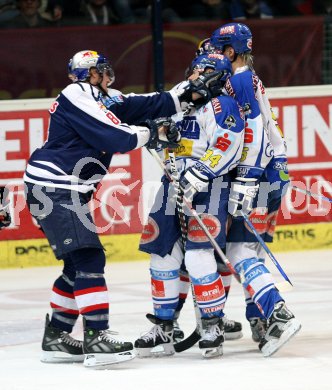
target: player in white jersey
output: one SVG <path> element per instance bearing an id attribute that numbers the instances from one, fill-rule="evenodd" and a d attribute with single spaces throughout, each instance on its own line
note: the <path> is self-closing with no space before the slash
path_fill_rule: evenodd
<path id="1" fill-rule="evenodd" d="M 270 356 L 300 330 L 301 326 L 294 316 L 286 306 L 275 285 L 271 274 L 264 264 L 264 252 L 254 235 L 241 216 L 241 212 L 247 214 L 265 241 L 272 241 L 278 211 L 289 180 L 287 167 L 286 146 L 280 129 L 273 115 L 263 84 L 253 69 L 252 44 L 252 35 L 250 30 L 246 25 L 239 23 L 229 23 L 218 28 L 211 36 L 210 43 L 213 51 L 224 54 L 232 63 L 233 74 L 228 80 L 225 87 L 229 95 L 234 97 L 244 109 L 246 116 L 246 124 L 244 146 L 241 160 L 235 171 L 235 179 L 232 186 L 228 211 L 233 217 L 227 238 L 226 253 L 236 270 L 242 270 L 245 276 L 244 289 L 246 297 L 246 316 L 250 323 L 255 341 L 259 342 L 259 347 L 264 356 Z M 251 194 L 251 189 L 257 189 L 260 185 L 259 195 L 254 199 Z"/>
<path id="2" fill-rule="evenodd" d="M 171 121 L 149 119 L 161 116 L 169 116 L 181 110 L 181 104 L 186 98 L 190 100 L 196 86 L 190 85 L 183 91 L 143 95 L 123 95 L 117 92 L 113 94 L 109 88 L 114 79 L 112 67 L 104 56 L 94 51 L 86 50 L 75 54 L 70 62 L 68 71 L 73 82 L 62 91 L 50 108 L 51 115 L 47 141 L 30 156 L 24 177 L 27 201 L 31 213 L 37 219 L 58 259 L 64 260 L 63 274 L 54 282 L 51 299 L 52 319 L 47 316 L 42 348 L 42 362 L 84 361 L 84 365 L 89 367 L 120 362 L 134 357 L 132 343 L 116 341 L 108 330 L 109 308 L 108 292 L 104 277 L 105 255 L 94 225 L 88 204 L 96 187 L 108 170 L 113 154 L 119 152 L 123 153 L 146 145 L 152 148 L 170 146 L 180 138 L 179 132 Z M 69 335 L 80 313 L 84 318 L 84 343 L 74 339 Z M 209 92 L 202 79 L 199 91 L 207 96 Z"/>
<path id="3" fill-rule="evenodd" d="M 224 339 L 223 308 L 226 297 L 222 280 L 217 271 L 217 265 L 211 243 L 188 210 L 185 216 L 175 206 L 177 194 L 174 186 L 164 177 L 141 238 L 140 249 L 151 254 L 150 267 L 154 315 L 150 314 L 146 317 L 156 325 L 134 343 L 139 355 L 144 357 L 153 355 L 155 347 L 162 348 L 165 355 L 173 354 L 173 321 L 179 298 L 180 279 L 179 272 L 183 258 L 191 280 L 202 322 L 202 337 L 198 346 L 203 352 L 203 356 L 208 357 L 222 354 L 222 346 Z M 214 238 L 221 247 L 225 246 L 228 196 L 229 192 L 229 171 L 238 164 L 242 151 L 244 130 L 244 117 L 241 109 L 234 99 L 221 93 L 224 83 L 231 71 L 230 62 L 223 56 L 215 54 L 201 56 L 194 61 L 198 67 L 194 70 L 202 75 L 206 72 L 223 71 L 224 76 L 215 87 L 215 97 L 207 104 L 198 104 L 178 119 L 173 117 L 181 131 L 181 144 L 175 151 L 177 171 L 180 176 L 180 191 L 198 212 Z M 169 156 L 166 152 L 165 163 L 170 168 Z"/>

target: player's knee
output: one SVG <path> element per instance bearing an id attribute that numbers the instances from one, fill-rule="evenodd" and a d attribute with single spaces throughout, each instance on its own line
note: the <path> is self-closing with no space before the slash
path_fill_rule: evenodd
<path id="1" fill-rule="evenodd" d="M 193 278 L 198 279 L 202 278 L 206 275 L 213 274 L 217 272 L 217 265 L 214 257 L 214 253 L 213 249 L 201 249 L 199 250 L 188 250 L 185 255 L 185 264 L 190 276 Z"/>
<path id="2" fill-rule="evenodd" d="M 104 270 L 106 262 L 106 257 L 103 249 L 99 248 L 85 248 L 81 249 L 71 252 L 70 255 L 71 259 L 75 267 L 77 272 L 91 273 L 100 274 L 104 274 Z"/>

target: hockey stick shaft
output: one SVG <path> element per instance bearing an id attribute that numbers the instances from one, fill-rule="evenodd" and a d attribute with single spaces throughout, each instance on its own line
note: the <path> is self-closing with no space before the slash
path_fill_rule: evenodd
<path id="1" fill-rule="evenodd" d="M 328 202 L 332 203 L 332 199 L 320 194 L 313 193 L 310 191 L 306 189 L 302 189 L 296 186 L 292 185 L 291 184 L 290 188 L 296 191 L 303 193 L 312 197 L 324 200 Z"/>
<path id="2" fill-rule="evenodd" d="M 255 236 L 260 244 L 263 248 L 283 277 L 292 287 L 293 285 L 288 277 L 275 257 L 259 234 L 255 228 L 247 215 L 242 211 L 241 210 L 241 215 L 242 215 L 245 221 L 250 228 L 252 232 Z"/>
<path id="3" fill-rule="evenodd" d="M 241 282 L 241 278 L 232 265 L 214 238 L 211 234 L 199 215 L 196 210 L 192 208 L 191 204 L 183 197 L 183 202 L 186 206 L 191 214 L 195 219 L 209 240 L 211 244 L 224 263 L 239 282 Z M 173 182 L 173 178 L 169 173 L 165 165 L 156 151 L 153 149 L 149 151 L 156 160 L 168 178 L 170 182 Z"/>

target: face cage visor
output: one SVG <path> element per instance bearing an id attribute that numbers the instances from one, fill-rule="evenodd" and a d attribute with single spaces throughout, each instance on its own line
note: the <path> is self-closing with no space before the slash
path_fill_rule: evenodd
<path id="1" fill-rule="evenodd" d="M 115 78 L 114 73 L 112 66 L 108 63 L 103 63 L 101 64 L 97 64 L 96 67 L 99 73 L 102 75 L 106 72 L 106 74 L 110 79 L 114 79 Z"/>

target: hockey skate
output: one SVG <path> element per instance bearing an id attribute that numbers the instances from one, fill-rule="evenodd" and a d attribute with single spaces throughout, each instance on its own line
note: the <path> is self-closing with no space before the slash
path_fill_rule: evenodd
<path id="1" fill-rule="evenodd" d="M 174 320 L 173 323 L 173 328 L 174 332 L 173 335 L 173 339 L 174 343 L 177 343 L 183 340 L 184 338 L 184 333 L 181 329 L 179 325 L 177 320 Z"/>
<path id="2" fill-rule="evenodd" d="M 253 341 L 258 343 L 263 340 L 267 330 L 268 324 L 268 320 L 256 317 L 254 317 L 249 319 L 250 326 L 252 334 L 252 337 Z"/>
<path id="3" fill-rule="evenodd" d="M 243 337 L 242 328 L 242 324 L 233 320 L 228 319 L 225 315 L 223 318 L 224 330 L 224 336 L 225 340 L 234 340 L 239 339 Z"/>
<path id="4" fill-rule="evenodd" d="M 76 362 L 82 362 L 84 359 L 83 346 L 83 342 L 75 339 L 70 336 L 67 332 L 61 330 L 50 325 L 49 315 L 47 313 L 46 317 L 44 334 L 42 342 L 42 349 L 41 362 L 48 363 Z"/>
<path id="5" fill-rule="evenodd" d="M 156 357 L 173 355 L 175 351 L 173 345 L 173 320 L 162 320 L 151 314 L 147 314 L 146 316 L 154 325 L 150 331 L 144 334 L 140 338 L 135 341 L 135 347 L 138 353 L 138 356 L 142 358 L 155 356 Z"/>
<path id="6" fill-rule="evenodd" d="M 202 351 L 203 357 L 208 358 L 217 357 L 223 355 L 223 349 L 222 344 L 224 341 L 224 328 L 223 319 L 218 317 L 214 317 L 210 318 L 202 318 L 202 336 L 199 342 L 199 347 Z"/>
<path id="7" fill-rule="evenodd" d="M 264 337 L 259 344 L 259 348 L 263 354 L 264 358 L 272 355 L 276 352 L 286 343 L 301 329 L 301 325 L 298 320 L 296 320 L 294 316 L 286 306 L 284 302 L 278 302 L 275 306 L 274 310 L 271 317 L 269 318 L 267 331 Z"/>
<path id="8" fill-rule="evenodd" d="M 84 337 L 83 350 L 85 355 L 84 366 L 88 368 L 97 368 L 102 369 L 114 364 L 124 362 L 133 359 L 135 356 L 132 343 L 120 341 L 113 338 L 114 332 L 108 330 L 84 329 Z"/>

